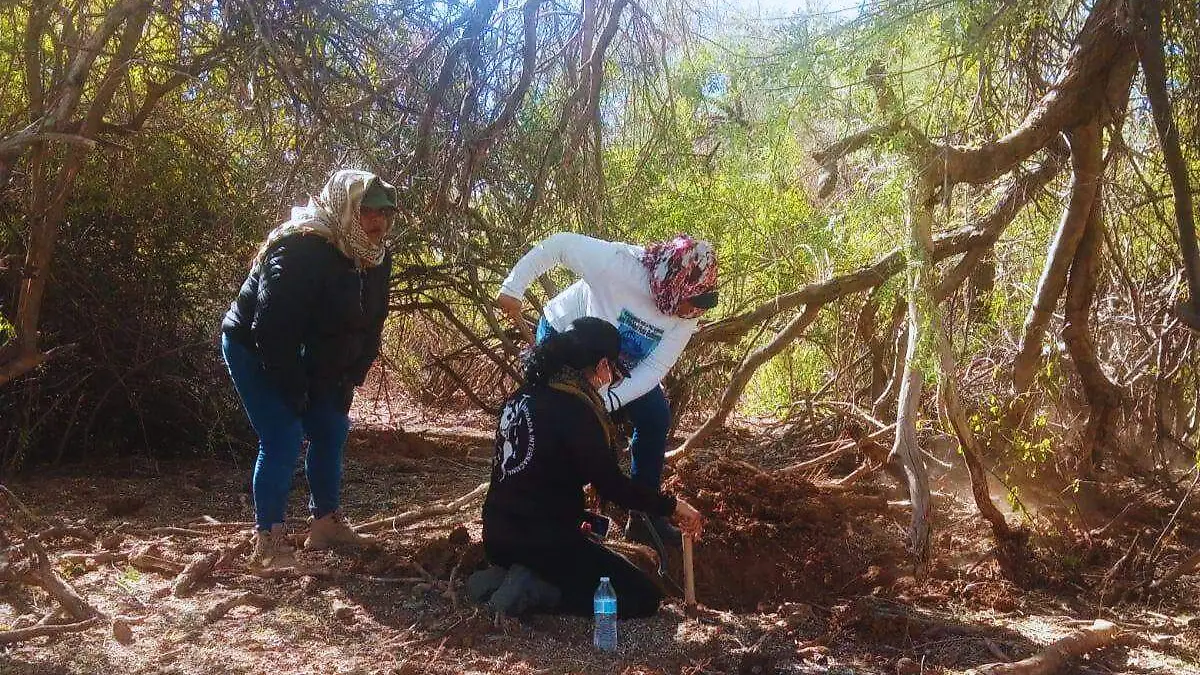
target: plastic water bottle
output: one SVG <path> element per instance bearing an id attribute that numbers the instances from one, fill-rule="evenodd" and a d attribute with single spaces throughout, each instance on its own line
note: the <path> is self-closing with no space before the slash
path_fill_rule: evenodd
<path id="1" fill-rule="evenodd" d="M 600 582 L 594 596 L 594 646 L 598 649 L 609 652 L 615 651 L 617 646 L 617 599 L 609 577 L 601 577 Z"/>

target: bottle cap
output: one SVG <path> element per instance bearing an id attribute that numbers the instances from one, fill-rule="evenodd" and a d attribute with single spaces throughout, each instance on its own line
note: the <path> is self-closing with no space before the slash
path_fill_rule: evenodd
<path id="1" fill-rule="evenodd" d="M 601 583 L 602 582 L 610 582 L 610 578 L 606 576 L 604 576 L 600 578 Z"/>

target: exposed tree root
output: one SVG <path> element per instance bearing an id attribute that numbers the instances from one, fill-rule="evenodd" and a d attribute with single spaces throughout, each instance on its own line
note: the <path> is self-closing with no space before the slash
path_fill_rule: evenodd
<path id="1" fill-rule="evenodd" d="M 249 552 L 253 546 L 253 538 L 247 537 L 234 546 L 224 549 L 221 553 L 218 560 L 214 566 L 219 569 L 228 567 L 232 562 L 242 555 Z"/>
<path id="2" fill-rule="evenodd" d="M 1088 628 L 1082 629 L 1055 642 L 1038 654 L 1018 662 L 1011 663 L 989 664 L 972 671 L 975 675 L 1049 675 L 1062 672 L 1069 662 L 1091 651 L 1113 644 L 1120 635 L 1120 630 L 1116 625 L 1104 620 L 1097 620 Z"/>
<path id="3" fill-rule="evenodd" d="M 140 571 L 158 573 L 167 576 L 176 576 L 183 570 L 184 566 L 177 562 L 159 557 L 157 548 L 153 543 L 142 547 L 131 553 L 128 558 L 129 564 Z"/>
<path id="4" fill-rule="evenodd" d="M 97 537 L 92 531 L 84 527 L 76 527 L 57 525 L 44 530 L 36 535 L 39 541 L 46 542 L 51 540 L 71 537 L 88 542 L 94 541 Z"/>
<path id="5" fill-rule="evenodd" d="M 486 492 L 489 483 L 484 482 L 468 493 L 448 503 L 441 505 L 435 505 L 360 524 L 354 527 L 355 532 L 373 532 L 389 528 L 398 528 L 433 517 L 452 514 L 458 511 L 473 500 Z"/>
<path id="6" fill-rule="evenodd" d="M 59 557 L 61 561 L 66 562 L 82 564 L 105 564 L 128 561 L 129 556 L 129 552 L 105 551 L 91 553 L 67 553 L 63 554 Z"/>
<path id="7" fill-rule="evenodd" d="M 219 602 L 207 611 L 205 615 L 206 621 L 210 623 L 216 622 L 233 609 L 240 606 L 253 606 L 263 610 L 274 608 L 276 600 L 263 595 L 251 592 L 244 592 Z"/>
<path id="8" fill-rule="evenodd" d="M 101 623 L 101 617 L 93 617 L 82 621 L 66 624 L 38 624 L 33 626 L 0 632 L 0 644 L 9 644 L 23 641 L 39 637 L 59 635 L 87 630 Z"/>
<path id="9" fill-rule="evenodd" d="M 188 564 L 178 576 L 174 582 L 172 592 L 175 597 L 185 597 L 197 583 L 213 571 L 219 559 L 220 553 L 216 551 L 212 551 Z"/>

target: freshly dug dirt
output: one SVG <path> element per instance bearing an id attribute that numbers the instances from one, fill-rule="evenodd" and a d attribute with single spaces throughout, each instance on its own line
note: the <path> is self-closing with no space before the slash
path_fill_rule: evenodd
<path id="1" fill-rule="evenodd" d="M 683 496 L 706 516 L 704 537 L 695 546 L 694 560 L 698 600 L 713 608 L 744 610 L 790 601 L 813 602 L 887 587 L 906 558 L 885 498 L 867 492 L 818 486 L 799 476 L 777 473 L 769 474 L 745 462 L 718 460 L 701 465 L 683 464 L 668 484 L 668 489 Z"/>
<path id="2" fill-rule="evenodd" d="M 484 554 L 481 542 L 473 541 L 471 535 L 465 526 L 459 525 L 447 535 L 430 540 L 418 549 L 413 559 L 437 579 L 446 579 L 454 569 L 458 566 L 460 579 L 484 565 Z"/>

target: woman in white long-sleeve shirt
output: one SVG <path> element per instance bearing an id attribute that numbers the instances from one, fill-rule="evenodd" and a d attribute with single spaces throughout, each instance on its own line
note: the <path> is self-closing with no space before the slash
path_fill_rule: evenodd
<path id="1" fill-rule="evenodd" d="M 634 428 L 631 444 L 633 481 L 658 489 L 661 479 L 670 421 L 670 409 L 660 384 L 665 375 L 678 359 L 698 325 L 700 314 L 716 305 L 717 260 L 709 243 L 684 235 L 645 247 L 605 241 L 573 233 L 558 233 L 537 244 L 517 263 L 503 283 L 496 303 L 509 314 L 528 341 L 535 339 L 521 315 L 522 297 L 532 281 L 560 264 L 574 272 L 580 279 L 546 304 L 538 328 L 537 341 L 551 333 L 566 330 L 574 319 L 586 316 L 598 317 L 616 326 L 622 336 L 621 358 L 630 375 L 612 386 L 603 396 L 609 411 L 624 410 Z M 680 540 L 679 532 L 666 519 L 650 519 L 660 537 L 671 544 Z M 645 538 L 631 518 L 629 535 L 637 539 Z"/>

